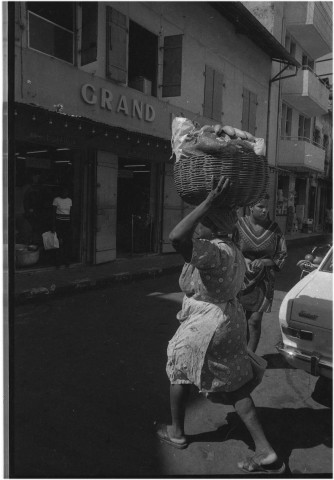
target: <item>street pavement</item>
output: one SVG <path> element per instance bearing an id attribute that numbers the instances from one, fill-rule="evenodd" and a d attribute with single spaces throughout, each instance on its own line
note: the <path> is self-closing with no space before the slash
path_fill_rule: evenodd
<path id="1" fill-rule="evenodd" d="M 64 297 L 58 297 L 41 303 L 17 306 L 12 332 L 12 357 L 11 466 L 10 477 L 15 478 L 97 478 L 228 476 L 242 477 L 236 462 L 253 452 L 252 440 L 232 408 L 211 403 L 194 390 L 189 401 L 186 417 L 186 429 L 191 445 L 185 450 L 176 450 L 159 442 L 154 435 L 153 421 L 169 421 L 169 385 L 165 370 L 167 344 L 178 325 L 175 316 L 181 305 L 182 295 L 179 291 L 178 274 L 170 273 L 158 278 L 152 278 Z M 284 478 L 310 477 L 332 478 L 332 411 L 310 398 L 317 379 L 304 372 L 290 368 L 276 351 L 275 345 L 279 340 L 278 310 L 285 293 L 298 280 L 299 272 L 294 264 L 307 253 L 307 248 L 296 246 L 290 250 L 288 262 L 283 272 L 278 275 L 272 312 L 264 317 L 262 336 L 258 351 L 269 363 L 262 383 L 254 392 L 253 397 L 269 440 L 288 466 Z"/>

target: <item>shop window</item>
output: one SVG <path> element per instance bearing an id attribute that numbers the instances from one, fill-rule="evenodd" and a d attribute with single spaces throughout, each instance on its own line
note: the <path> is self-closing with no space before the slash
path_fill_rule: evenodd
<path id="1" fill-rule="evenodd" d="M 61 192 L 63 186 L 67 187 L 69 196 L 73 204 L 71 213 L 72 219 L 72 229 L 69 248 L 69 262 L 75 262 L 80 261 L 81 229 L 81 178 L 82 172 L 79 152 L 65 147 L 53 147 L 22 142 L 16 142 L 15 193 L 15 238 L 16 248 L 19 252 L 16 259 L 18 268 L 49 266 L 55 266 L 57 258 L 54 250 L 44 250 L 42 234 L 52 229 L 53 225 L 53 201 Z"/>
<path id="2" fill-rule="evenodd" d="M 91 63 L 97 60 L 97 37 L 98 15 L 98 2 L 82 2 L 82 21 L 81 44 L 81 66 Z"/>
<path id="3" fill-rule="evenodd" d="M 244 88 L 243 91 L 243 100 L 242 123 L 242 129 L 254 135 L 256 130 L 256 119 L 257 99 L 257 95 L 252 92 Z"/>
<path id="4" fill-rule="evenodd" d="M 298 137 L 299 140 L 304 140 L 310 141 L 311 136 L 310 138 L 311 132 L 310 134 L 311 128 L 311 119 L 306 117 L 302 115 L 299 115 Z"/>
<path id="5" fill-rule="evenodd" d="M 182 95 L 181 94 L 182 60 L 182 35 L 174 35 L 172 36 L 168 36 L 164 38 L 164 45 L 163 50 L 164 54 L 163 61 L 163 74 L 162 97 L 174 97 Z"/>
<path id="6" fill-rule="evenodd" d="M 205 81 L 204 100 L 203 115 L 206 117 L 211 118 L 220 122 L 221 121 L 222 109 L 223 87 L 223 76 L 221 73 L 206 65 L 205 70 Z"/>
<path id="7" fill-rule="evenodd" d="M 157 69 L 158 61 L 157 57 L 158 51 L 158 37 L 141 26 L 130 20 L 129 25 L 129 37 L 128 60 L 128 83 L 129 87 L 139 90 L 148 95 L 157 95 Z"/>
<path id="8" fill-rule="evenodd" d="M 28 44 L 30 48 L 73 64 L 74 62 L 74 4 L 71 2 L 27 2 L 28 16 Z"/>

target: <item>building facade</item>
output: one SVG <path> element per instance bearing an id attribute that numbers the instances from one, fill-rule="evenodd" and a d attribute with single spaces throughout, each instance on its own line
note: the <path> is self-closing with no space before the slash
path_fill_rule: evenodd
<path id="1" fill-rule="evenodd" d="M 240 2 L 100 2 L 15 2 L 15 87 L 13 108 L 15 145 L 15 236 L 17 245 L 35 244 L 42 247 L 42 233 L 50 229 L 52 220 L 52 202 L 62 185 L 66 185 L 73 203 L 72 253 L 71 262 L 94 264 L 110 261 L 122 256 L 173 251 L 168 240 L 168 233 L 190 208 L 177 195 L 173 181 L 173 163 L 171 147 L 171 123 L 174 116 L 181 114 L 203 125 L 221 123 L 243 129 L 267 140 L 271 119 L 276 117 L 270 109 L 272 58 L 293 66 L 299 63 Z M 53 266 L 52 251 L 41 250 L 36 266 Z M 269 165 L 276 166 L 276 150 L 268 148 Z"/>
<path id="2" fill-rule="evenodd" d="M 246 6 L 258 19 L 285 47 L 302 67 L 298 69 L 289 67 L 278 77 L 272 92 L 273 111 L 277 113 L 279 120 L 276 142 L 276 166 L 275 170 L 276 198 L 273 206 L 275 218 L 285 233 L 323 231 L 326 227 L 326 212 L 332 208 L 332 111 L 331 103 L 332 85 L 332 2 L 246 2 Z M 277 74 L 277 67 L 273 66 L 273 73 Z"/>

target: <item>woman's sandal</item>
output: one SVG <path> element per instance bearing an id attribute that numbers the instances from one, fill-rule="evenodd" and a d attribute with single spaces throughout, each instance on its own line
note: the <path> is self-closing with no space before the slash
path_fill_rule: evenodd
<path id="1" fill-rule="evenodd" d="M 179 449 L 184 449 L 188 447 L 188 443 L 185 438 L 181 440 L 177 439 L 173 439 L 169 436 L 166 424 L 156 423 L 155 425 L 156 431 L 156 435 L 159 440 L 167 444 Z"/>
<path id="2" fill-rule="evenodd" d="M 260 464 L 255 460 L 255 457 L 247 457 L 245 461 L 238 463 L 238 467 L 244 472 L 248 474 L 254 474 L 275 475 L 279 475 L 284 473 L 286 467 L 284 462 L 276 460 L 276 461 L 268 465 Z"/>

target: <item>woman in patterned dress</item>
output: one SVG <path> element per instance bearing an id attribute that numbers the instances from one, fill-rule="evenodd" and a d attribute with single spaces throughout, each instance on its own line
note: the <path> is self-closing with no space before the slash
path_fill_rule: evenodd
<path id="1" fill-rule="evenodd" d="M 283 235 L 277 223 L 271 221 L 268 217 L 268 204 L 269 196 L 267 195 L 262 199 L 258 200 L 250 209 L 250 215 L 239 219 L 234 232 L 233 239 L 238 245 L 244 255 L 247 267 L 245 278 L 245 285 L 239 297 L 239 299 L 245 309 L 248 329 L 248 347 L 251 351 L 255 352 L 259 342 L 261 334 L 262 317 L 264 312 L 270 312 L 274 293 L 275 271 L 279 271 L 283 267 L 287 254 L 286 243 Z"/>
<path id="2" fill-rule="evenodd" d="M 237 299 L 237 295 L 242 285 L 245 272 L 245 262 L 241 253 L 232 241 L 227 238 L 227 234 L 231 233 L 237 218 L 235 212 L 227 209 L 214 209 L 216 203 L 223 201 L 229 188 L 229 180 L 222 177 L 216 188 L 212 190 L 208 197 L 179 223 L 169 235 L 175 249 L 183 255 L 185 262 L 180 279 L 180 287 L 185 294 L 182 307 L 177 317 L 180 322 L 180 326 L 168 345 L 168 360 L 166 369 L 170 382 L 170 400 L 172 425 L 157 424 L 156 434 L 160 440 L 177 448 L 186 448 L 188 444 L 184 429 L 185 410 L 190 387 L 194 385 L 212 401 L 222 403 L 232 404 L 250 432 L 256 447 L 254 457 L 238 464 L 239 468 L 247 472 L 266 471 L 277 473 L 284 471 L 284 464 L 278 464 L 277 455 L 266 438 L 258 418 L 250 393 L 261 381 L 265 367 L 265 362 L 254 354 L 247 352 L 246 339 L 246 322 L 243 310 Z"/>

